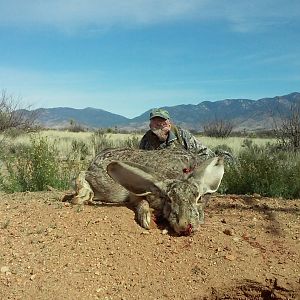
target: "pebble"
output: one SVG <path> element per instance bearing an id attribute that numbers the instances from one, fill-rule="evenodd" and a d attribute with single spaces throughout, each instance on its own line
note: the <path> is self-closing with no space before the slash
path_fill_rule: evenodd
<path id="1" fill-rule="evenodd" d="M 237 242 L 241 241 L 241 238 L 236 236 L 234 238 L 233 236 L 233 241 Z"/>
<path id="2" fill-rule="evenodd" d="M 226 229 L 222 232 L 227 235 L 232 236 L 234 235 L 234 231 L 231 229 Z"/>
<path id="3" fill-rule="evenodd" d="M 225 260 L 226 259 L 230 261 L 234 261 L 236 258 L 234 255 L 230 254 L 229 254 L 225 256 Z"/>
<path id="4" fill-rule="evenodd" d="M 2 268 L 1 266 L 1 270 L 0 268 L 1 273 L 6 273 L 10 271 L 9 267 L 7 266 L 3 266 Z"/>
<path id="5" fill-rule="evenodd" d="M 37 274 L 34 274 L 30 276 L 30 280 L 33 281 L 35 279 L 36 275 Z"/>
<path id="6" fill-rule="evenodd" d="M 257 198 L 261 198 L 261 195 L 257 193 L 255 193 L 254 192 L 253 197 Z"/>

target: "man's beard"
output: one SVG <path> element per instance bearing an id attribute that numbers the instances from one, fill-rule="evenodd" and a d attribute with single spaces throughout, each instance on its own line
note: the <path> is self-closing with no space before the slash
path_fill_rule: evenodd
<path id="1" fill-rule="evenodd" d="M 151 131 L 158 137 L 160 141 L 166 141 L 168 136 L 168 134 L 170 130 L 169 126 L 161 128 L 151 128 Z"/>

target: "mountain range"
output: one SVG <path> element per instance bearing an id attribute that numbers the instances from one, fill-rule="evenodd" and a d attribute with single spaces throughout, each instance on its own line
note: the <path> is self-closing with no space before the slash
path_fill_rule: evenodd
<path id="1" fill-rule="evenodd" d="M 167 107 L 162 107 L 168 110 L 174 123 L 188 129 L 201 130 L 205 124 L 219 120 L 223 120 L 230 121 L 233 125 L 235 130 L 267 130 L 272 128 L 274 124 L 274 120 L 277 120 L 286 114 L 290 112 L 293 105 L 300 105 L 300 92 L 294 92 L 287 95 L 272 97 L 274 98 L 264 98 L 256 100 L 246 99 L 228 99 L 216 101 L 203 101 L 196 105 L 190 104 L 185 104 Z M 149 120 L 149 110 L 138 116 L 131 119 L 104 110 L 89 107 L 82 109 L 77 109 L 66 107 L 57 107 L 55 108 L 40 108 L 33 111 L 37 116 L 37 121 L 39 125 L 49 128 L 63 128 L 69 126 L 71 122 L 90 128 L 117 128 L 130 131 L 135 129 L 140 130 L 148 128 Z"/>

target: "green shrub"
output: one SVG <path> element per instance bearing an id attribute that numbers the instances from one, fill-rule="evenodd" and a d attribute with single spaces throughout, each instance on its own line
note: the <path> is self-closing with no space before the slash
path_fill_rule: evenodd
<path id="1" fill-rule="evenodd" d="M 73 154 L 73 156 L 78 158 L 81 160 L 85 159 L 89 154 L 90 156 L 90 151 L 88 145 L 84 142 L 82 141 L 72 140 L 71 145 L 71 150 Z"/>
<path id="2" fill-rule="evenodd" d="M 232 194 L 250 194 L 257 193 L 263 196 L 291 198 L 300 198 L 300 157 L 294 153 L 278 150 L 273 146 L 268 144 L 264 146 L 260 146 L 253 144 L 251 140 L 244 140 L 244 147 L 240 152 L 237 161 L 228 165 L 226 168 L 224 178 L 221 186 L 220 191 Z"/>
<path id="3" fill-rule="evenodd" d="M 49 144 L 46 138 L 40 137 L 36 138 L 30 138 L 30 145 L 21 145 L 5 155 L 4 160 L 5 171 L 1 175 L 0 185 L 2 189 L 7 192 L 26 191 L 39 191 L 46 190 L 50 186 L 59 189 L 64 189 L 68 187 L 72 175 L 72 171 L 68 169 L 68 164 L 64 163 L 60 160 L 57 148 L 53 145 Z"/>
<path id="4" fill-rule="evenodd" d="M 233 149 L 229 146 L 226 144 L 221 144 L 216 146 L 211 148 L 212 151 L 216 153 L 224 151 L 230 152 L 228 153 L 233 154 Z"/>

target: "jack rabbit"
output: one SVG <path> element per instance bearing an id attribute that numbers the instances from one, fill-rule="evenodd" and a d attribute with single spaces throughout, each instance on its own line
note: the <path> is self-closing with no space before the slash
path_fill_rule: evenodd
<path id="1" fill-rule="evenodd" d="M 173 230 L 179 235 L 188 235 L 197 230 L 200 224 L 204 223 L 204 214 L 201 199 L 203 195 L 215 192 L 219 186 L 224 173 L 223 157 L 216 157 L 205 160 L 200 156 L 184 150 L 172 149 L 166 149 L 149 151 L 134 149 L 120 148 L 118 149 L 106 149 L 99 153 L 92 161 L 87 171 L 82 171 L 75 181 L 76 191 L 72 197 L 71 202 L 75 204 L 92 203 L 99 201 L 112 203 L 129 202 L 135 205 L 137 221 L 144 229 L 149 229 L 151 217 L 151 210 L 168 221 Z"/>

